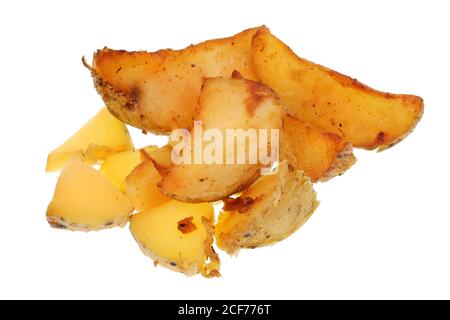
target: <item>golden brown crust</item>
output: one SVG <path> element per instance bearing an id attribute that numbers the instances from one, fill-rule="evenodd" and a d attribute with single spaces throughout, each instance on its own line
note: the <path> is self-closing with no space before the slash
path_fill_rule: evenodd
<path id="1" fill-rule="evenodd" d="M 136 91 L 129 93 L 116 87 L 99 76 L 97 72 L 93 68 L 92 75 L 95 87 L 97 91 L 103 99 L 104 102 L 109 111 L 118 119 L 132 126 L 157 134 L 168 134 L 170 131 L 157 125 L 154 121 L 147 119 L 146 115 L 139 111 Z"/>
<path id="2" fill-rule="evenodd" d="M 106 48 L 97 51 L 94 55 L 92 67 L 88 66 L 92 74 L 95 86 L 111 113 L 123 121 L 138 128 L 160 134 L 165 134 L 177 128 L 190 128 L 197 99 L 203 80 L 212 77 L 229 77 L 233 70 L 237 70 L 247 79 L 257 79 L 251 61 L 250 43 L 252 37 L 258 28 L 245 30 L 229 38 L 210 40 L 178 50 L 165 49 L 154 52 L 114 50 Z"/>
<path id="3" fill-rule="evenodd" d="M 406 94 L 395 94 L 378 91 L 352 78 L 330 69 L 297 56 L 288 46 L 272 35 L 268 29 L 259 29 L 253 38 L 252 43 L 253 59 L 257 73 L 262 82 L 272 87 L 286 102 L 288 113 L 302 120 L 319 129 L 336 134 L 348 141 L 357 148 L 385 150 L 403 139 L 415 128 L 423 113 L 423 99 L 417 96 Z"/>

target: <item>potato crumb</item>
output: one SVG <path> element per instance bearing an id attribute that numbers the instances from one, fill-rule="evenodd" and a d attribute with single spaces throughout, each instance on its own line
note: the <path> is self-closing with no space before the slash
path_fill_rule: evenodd
<path id="1" fill-rule="evenodd" d="M 197 229 L 196 225 L 191 221 L 193 221 L 193 217 L 191 216 L 179 221 L 178 224 L 178 230 L 179 230 L 184 234 L 190 233 L 191 232 Z"/>

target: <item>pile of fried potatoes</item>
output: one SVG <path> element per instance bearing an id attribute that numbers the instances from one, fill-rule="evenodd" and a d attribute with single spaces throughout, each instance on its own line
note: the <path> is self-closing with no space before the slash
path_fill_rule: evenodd
<path id="1" fill-rule="evenodd" d="M 413 130 L 423 114 L 423 99 L 414 95 L 393 94 L 377 91 L 351 78 L 299 57 L 263 26 L 246 30 L 229 38 L 211 40 L 179 50 L 166 49 L 155 52 L 113 50 L 106 48 L 96 51 L 91 64 L 82 61 L 92 74 L 95 87 L 106 105 L 74 135 L 48 155 L 46 172 L 61 171 L 52 200 L 47 210 L 47 219 L 51 227 L 79 231 L 94 231 L 129 224 L 131 233 L 144 253 L 153 259 L 154 263 L 188 275 L 201 274 L 206 277 L 220 277 L 220 260 L 212 245 L 230 254 L 236 254 L 240 249 L 261 247 L 283 240 L 301 227 L 319 205 L 312 184 L 341 175 L 355 163 L 353 148 L 384 150 L 399 142 Z M 193 129 L 194 120 L 201 120 L 204 128 L 277 129 L 281 131 L 279 157 L 276 174 L 260 175 L 264 164 L 173 164 L 171 156 L 173 146 L 135 148 L 125 124 L 156 134 L 169 134 L 177 128 Z M 224 204 L 216 220 L 214 209 L 220 203 Z"/>

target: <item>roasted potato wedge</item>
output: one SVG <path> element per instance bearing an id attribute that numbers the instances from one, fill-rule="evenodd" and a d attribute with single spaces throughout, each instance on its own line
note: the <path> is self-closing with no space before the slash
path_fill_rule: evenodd
<path id="1" fill-rule="evenodd" d="M 128 221 L 129 215 L 133 211 L 133 207 L 129 200 L 101 173 L 97 171 L 84 161 L 82 152 L 78 152 L 72 156 L 63 169 L 58 180 L 53 198 L 47 210 L 47 219 L 50 225 L 55 228 L 68 229 L 75 231 L 92 231 L 120 226 L 123 227 Z"/>
<path id="2" fill-rule="evenodd" d="M 301 227 L 310 217 L 318 205 L 312 183 L 308 177 L 304 176 L 303 172 L 292 170 L 286 161 L 282 161 L 279 166 L 277 174 L 264 176 L 248 189 L 243 192 L 239 198 L 225 200 L 224 211 L 220 214 L 216 229 L 216 237 L 218 247 L 230 254 L 235 254 L 242 248 L 254 248 L 269 245 L 284 239 Z"/>
<path id="3" fill-rule="evenodd" d="M 145 254 L 153 259 L 155 265 L 160 265 L 175 271 L 191 276 L 200 273 L 206 277 L 219 277 L 220 260 L 212 248 L 214 232 L 213 222 L 214 218 L 214 209 L 211 204 L 206 203 L 200 204 L 188 204 L 173 200 L 154 208 L 142 212 L 130 218 L 130 229 L 132 234 Z"/>
<path id="4" fill-rule="evenodd" d="M 420 119 L 423 112 L 423 100 L 419 97 L 411 95 L 385 93 L 373 89 L 349 77 L 299 57 L 286 45 L 270 33 L 269 29 L 259 29 L 252 40 L 252 53 L 255 70 L 260 81 L 271 87 L 284 99 L 288 112 L 292 115 L 323 131 L 333 133 L 348 141 L 355 147 L 382 150 L 388 148 L 406 137 L 414 128 Z"/>
<path id="5" fill-rule="evenodd" d="M 168 49 L 150 53 L 141 51 L 137 52 L 128 52 L 121 50 L 102 49 L 97 51 L 94 55 L 91 69 L 96 89 L 102 97 L 110 111 L 119 119 L 138 128 L 158 133 L 168 133 L 177 128 L 190 128 L 202 83 L 205 78 L 224 76 L 229 76 L 233 70 L 238 70 L 247 79 L 257 80 L 251 61 L 251 40 L 258 27 L 244 31 L 229 38 L 208 41 L 179 50 L 172 50 Z"/>
<path id="6" fill-rule="evenodd" d="M 204 161 L 199 164 L 194 163 L 195 155 L 193 146 L 191 150 L 192 164 L 185 163 L 171 166 L 160 171 L 163 178 L 158 185 L 161 191 L 169 197 L 186 202 L 212 202 L 245 189 L 259 176 L 262 163 L 258 160 L 252 164 L 248 159 L 242 164 L 237 163 L 237 150 L 233 161 L 227 162 L 225 158 L 235 152 L 238 138 L 226 139 L 226 130 L 231 129 L 254 129 L 256 142 L 259 138 L 259 129 L 273 129 L 280 130 L 285 113 L 282 107 L 280 100 L 272 90 L 266 86 L 250 80 L 240 79 L 213 78 L 205 81 L 202 87 L 195 119 L 202 121 L 203 130 L 211 129 L 218 130 L 224 138 L 223 162 L 208 164 Z M 241 135 L 245 142 L 245 155 L 250 153 L 250 138 Z M 265 146 L 258 147 L 271 149 L 271 141 L 269 137 Z M 202 156 L 209 145 L 205 141 L 202 149 L 200 149 Z"/>
<path id="7" fill-rule="evenodd" d="M 303 170 L 305 174 L 314 182 L 321 181 L 326 181 L 334 177 L 342 174 L 356 162 L 356 158 L 353 154 L 351 144 L 333 133 L 324 132 L 309 125 L 302 121 L 288 115 L 284 120 L 282 134 L 280 156 L 280 160 L 287 160 L 292 167 L 297 170 Z"/>
<path id="8" fill-rule="evenodd" d="M 51 152 L 48 156 L 46 168 L 46 172 L 50 172 L 60 170 L 71 156 L 78 151 L 83 151 L 86 157 L 89 162 L 95 162 L 99 160 L 104 160 L 107 156 L 117 152 L 133 150 L 133 145 L 128 131 L 125 125 L 114 117 L 106 108 L 103 108 L 92 118 L 77 132 L 60 146 Z"/>

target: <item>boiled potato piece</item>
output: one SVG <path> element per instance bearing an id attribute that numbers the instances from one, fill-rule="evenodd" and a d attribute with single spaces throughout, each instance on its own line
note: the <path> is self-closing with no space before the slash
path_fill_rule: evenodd
<path id="1" fill-rule="evenodd" d="M 135 167 L 141 163 L 141 150 L 136 150 L 134 151 L 129 151 L 113 154 L 107 157 L 104 161 L 100 168 L 100 172 L 102 172 L 120 191 L 125 192 L 125 187 L 124 182 L 126 177 L 132 172 Z M 149 146 L 144 148 L 148 153 L 158 148 L 155 146 Z"/>
<path id="2" fill-rule="evenodd" d="M 172 200 L 157 207 L 142 212 L 131 217 L 130 224 L 131 232 L 145 254 L 153 259 L 156 264 L 190 276 L 200 273 L 206 277 L 219 276 L 219 270 L 220 262 L 212 247 L 213 241 L 213 232 L 214 210 L 211 204 L 206 203 L 200 204 L 189 204 Z"/>
<path id="3" fill-rule="evenodd" d="M 230 38 L 211 40 L 179 50 L 172 50 L 168 49 L 150 53 L 142 51 L 134 52 L 106 49 L 98 50 L 94 55 L 91 69 L 96 89 L 102 97 L 109 110 L 119 119 L 136 127 L 153 132 L 162 133 L 167 133 L 177 128 L 190 128 L 202 83 L 205 78 L 224 76 L 228 77 L 234 69 L 240 71 L 246 78 L 256 80 L 256 76 L 252 66 L 250 48 L 251 40 L 257 29 L 253 28 L 242 32 Z"/>
<path id="4" fill-rule="evenodd" d="M 279 166 L 277 174 L 264 176 L 248 189 L 237 199 L 229 199 L 225 201 L 224 211 L 220 214 L 218 223 L 216 227 L 216 237 L 218 247 L 230 254 L 235 254 L 242 248 L 254 248 L 272 244 L 286 238 L 302 226 L 310 217 L 318 205 L 311 181 L 300 171 L 295 171 L 290 169 L 287 162 L 283 161 Z"/>
<path id="5" fill-rule="evenodd" d="M 313 126 L 326 132 L 330 132 L 340 136 L 355 147 L 382 150 L 388 148 L 406 137 L 414 128 L 420 119 L 423 112 L 423 100 L 419 97 L 411 95 L 384 93 L 373 89 L 353 79 L 299 57 L 286 45 L 270 33 L 269 29 L 259 29 L 252 41 L 252 51 L 254 66 L 260 81 L 270 86 L 284 99 L 289 113 Z"/>
<path id="6" fill-rule="evenodd" d="M 146 152 L 147 158 L 150 158 L 156 167 L 157 166 L 160 170 L 164 170 L 164 169 L 169 167 L 173 164 L 171 159 L 172 145 L 168 144 L 151 152 Z"/>
<path id="7" fill-rule="evenodd" d="M 161 176 L 155 168 L 154 163 L 150 157 L 154 153 L 156 158 L 160 153 L 160 149 L 148 153 L 150 154 L 145 153 L 141 163 L 133 169 L 131 173 L 126 177 L 124 185 L 125 185 L 125 193 L 138 212 L 157 206 L 161 205 L 161 204 L 170 200 L 171 199 L 161 193 L 157 186 L 157 184 L 161 178 Z"/>
<path id="8" fill-rule="evenodd" d="M 159 184 L 160 190 L 169 197 L 186 202 L 212 202 L 245 189 L 259 176 L 262 165 L 258 158 L 253 165 L 248 159 L 242 164 L 238 164 L 236 159 L 227 163 L 226 158 L 229 152 L 229 159 L 234 151 L 236 155 L 240 152 L 237 148 L 237 139 L 226 139 L 226 129 L 255 129 L 255 137 L 259 140 L 259 129 L 274 129 L 281 130 L 282 120 L 285 115 L 280 100 L 272 90 L 266 86 L 250 80 L 240 79 L 213 78 L 205 81 L 202 87 L 195 119 L 202 121 L 202 127 L 205 131 L 212 128 L 219 131 L 224 138 L 223 145 L 224 149 L 220 164 L 215 163 L 207 164 L 204 158 L 201 164 L 194 163 L 195 159 L 194 151 L 195 147 L 191 147 L 191 164 L 184 163 L 170 166 L 160 172 L 163 178 Z M 248 155 L 251 148 L 247 138 L 243 151 Z M 268 133 L 267 145 L 258 147 L 270 149 L 270 136 Z M 200 150 L 202 154 L 209 144 L 205 142 Z"/>
<path id="9" fill-rule="evenodd" d="M 287 116 L 284 121 L 283 125 L 280 158 L 282 160 L 286 159 L 293 168 L 297 170 L 303 170 L 305 174 L 314 182 L 319 181 L 325 181 L 342 174 L 356 162 L 356 158 L 353 154 L 351 144 L 345 141 L 337 135 L 319 130 L 291 116 Z"/>
<path id="10" fill-rule="evenodd" d="M 129 215 L 133 210 L 133 206 L 125 196 L 102 174 L 84 162 L 82 153 L 78 152 L 72 156 L 63 169 L 58 180 L 53 198 L 47 210 L 47 219 L 51 226 L 57 228 L 69 229 L 76 231 L 92 231 L 119 226 L 123 227 L 128 221 Z"/>
<path id="11" fill-rule="evenodd" d="M 87 158 L 94 160 L 102 160 L 109 155 L 117 152 L 133 150 L 133 145 L 128 131 L 125 125 L 110 114 L 106 108 L 103 108 L 76 133 L 59 147 L 50 153 L 47 160 L 46 171 L 48 172 L 60 170 L 71 156 L 80 150 L 86 153 Z"/>

